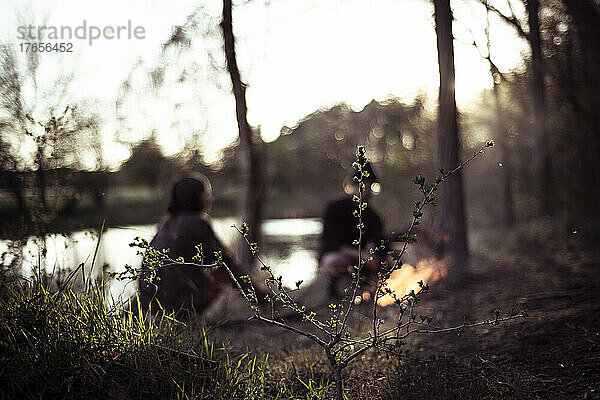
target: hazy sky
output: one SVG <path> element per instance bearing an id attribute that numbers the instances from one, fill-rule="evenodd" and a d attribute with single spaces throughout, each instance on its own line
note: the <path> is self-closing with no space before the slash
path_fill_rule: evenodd
<path id="1" fill-rule="evenodd" d="M 234 14 L 234 26 L 243 78 L 248 84 L 249 123 L 260 127 L 265 140 L 274 140 L 283 125 L 293 126 L 302 117 L 320 108 L 345 101 L 358 111 L 373 98 L 381 100 L 394 95 L 409 103 L 421 92 L 435 101 L 438 84 L 438 69 L 432 4 L 426 0 L 255 0 L 238 4 Z M 73 39 L 73 53 L 43 54 L 38 81 L 50 87 L 59 74 L 73 73 L 69 87 L 70 99 L 98 99 L 104 119 L 105 156 L 113 166 L 127 156 L 129 151 L 113 142 L 120 127 L 116 119 L 114 103 L 120 92 L 120 86 L 139 59 L 144 61 L 137 74 L 145 75 L 149 68 L 166 65 L 166 82 L 172 81 L 191 65 L 198 67 L 194 81 L 164 87 L 155 93 L 136 89 L 146 86 L 134 80 L 134 91 L 128 97 L 122 112 L 132 130 L 119 133 L 121 139 L 134 140 L 148 136 L 154 128 L 166 153 L 177 152 L 191 132 L 201 132 L 200 142 L 209 159 L 216 159 L 220 148 L 234 140 L 237 134 L 234 113 L 234 100 L 228 89 L 229 82 L 222 63 L 218 30 L 213 37 L 200 35 L 194 38 L 191 50 L 178 56 L 172 51 L 166 59 L 157 59 L 162 44 L 169 36 L 174 25 L 184 23 L 186 16 L 201 4 L 206 4 L 205 14 L 218 22 L 221 6 L 220 1 L 184 0 L 171 1 L 145 0 L 106 0 L 102 2 L 77 0 L 31 2 L 0 0 L 0 40 L 20 44 L 16 34 L 20 16 L 34 15 L 37 24 L 78 27 L 85 19 L 87 24 L 101 27 L 131 24 L 144 27 L 145 39 L 97 40 L 90 45 L 86 40 Z M 476 0 L 453 1 L 455 16 L 459 22 L 455 23 L 456 93 L 459 107 L 476 107 L 479 91 L 492 85 L 488 67 L 475 48 L 463 43 L 472 41 L 471 29 L 482 45 L 485 12 Z M 492 19 L 493 58 L 503 71 L 519 67 L 526 44 L 498 20 Z M 211 61 L 222 71 L 206 70 Z M 207 22 L 206 30 L 219 28 Z"/>

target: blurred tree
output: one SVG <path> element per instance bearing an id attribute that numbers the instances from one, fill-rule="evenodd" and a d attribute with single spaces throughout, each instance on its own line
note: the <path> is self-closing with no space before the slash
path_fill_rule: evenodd
<path id="1" fill-rule="evenodd" d="M 532 54 L 531 58 L 532 66 L 532 89 L 534 121 L 533 128 L 533 135 L 535 142 L 535 146 L 532 155 L 534 176 L 537 192 L 540 196 L 542 211 L 547 213 L 551 211 L 551 169 L 548 144 L 549 140 L 549 134 L 547 127 L 546 104 L 544 82 L 544 62 L 542 56 L 542 47 L 540 35 L 540 26 L 539 17 L 540 5 L 539 0 L 529 0 L 525 2 L 528 17 L 529 31 L 526 37 L 529 42 Z"/>
<path id="2" fill-rule="evenodd" d="M 434 0 L 434 13 L 437 41 L 440 81 L 437 128 L 439 165 L 446 171 L 453 169 L 459 164 L 459 146 L 457 115 L 455 96 L 455 79 L 452 22 L 453 18 L 449 0 Z M 436 221 L 436 234 L 440 235 L 438 240 L 439 244 L 438 252 L 440 256 L 451 255 L 452 264 L 450 268 L 456 269 L 456 273 L 465 272 L 468 268 L 468 250 L 466 230 L 462 176 L 461 171 L 457 172 L 441 186 L 437 197 L 440 208 Z"/>
<path id="3" fill-rule="evenodd" d="M 125 126 L 128 100 L 127 96 L 134 94 L 135 99 L 148 94 L 156 95 L 160 89 L 168 86 L 185 89 L 180 92 L 190 92 L 200 80 L 202 93 L 189 102 L 196 111 L 204 107 L 198 102 L 204 96 L 210 96 L 210 89 L 220 89 L 227 88 L 230 82 L 234 97 L 238 134 L 237 150 L 228 149 L 222 152 L 223 157 L 209 169 L 218 169 L 227 168 L 227 174 L 236 171 L 238 184 L 232 186 L 241 187 L 235 195 L 239 198 L 241 218 L 250 226 L 250 240 L 259 242 L 260 226 L 263 212 L 265 191 L 265 162 L 264 144 L 258 130 L 250 126 L 247 119 L 246 86 L 242 81 L 238 65 L 233 27 L 232 13 L 233 3 L 229 0 L 224 0 L 219 23 L 221 37 L 216 38 L 217 25 L 211 11 L 205 4 L 201 4 L 188 15 L 184 24 L 174 27 L 169 39 L 163 43 L 156 66 L 149 67 L 140 62 L 132 70 L 122 85 L 122 91 L 117 101 L 117 108 L 122 124 L 121 135 L 126 136 L 129 131 L 139 131 L 139 126 Z M 208 123 L 205 119 L 201 127 L 179 132 L 188 138 L 186 145 L 180 155 L 185 166 L 202 168 L 207 166 L 201 146 L 202 136 L 208 129 Z M 234 169 L 225 159 L 234 155 L 238 158 L 238 168 Z M 206 54 L 205 60 L 198 61 L 199 50 L 204 50 Z M 175 118 L 169 129 L 179 124 L 176 113 L 172 113 Z M 180 90 L 169 90 L 170 94 L 178 95 Z M 139 81 L 144 92 L 135 92 L 139 87 Z M 228 76 L 222 73 L 225 64 Z M 215 43 L 219 45 L 218 50 L 211 46 Z M 198 34 L 203 40 L 194 40 Z M 183 57 L 187 53 L 192 61 Z M 185 100 L 175 106 L 183 106 Z M 207 81 L 216 87 L 210 88 Z M 175 77 L 175 82 L 168 77 Z M 152 99 L 155 107 L 156 100 Z M 216 196 L 222 195 L 216 192 Z"/>
<path id="4" fill-rule="evenodd" d="M 56 176 L 59 168 L 67 167 L 80 168 L 90 168 L 85 160 L 87 156 L 96 157 L 89 152 L 95 147 L 99 139 L 99 117 L 90 111 L 82 112 L 80 105 L 69 104 L 66 100 L 67 90 L 71 77 L 67 75 L 60 76 L 44 91 L 38 83 L 37 75 L 40 68 L 40 52 L 25 52 L 25 60 L 21 62 L 12 44 L 2 46 L 0 53 L 0 158 L 5 178 L 9 188 L 15 197 L 20 212 L 27 213 L 27 204 L 25 197 L 26 172 L 35 173 L 35 186 L 37 190 L 37 202 L 43 211 L 48 209 L 48 174 L 52 171 Z M 58 208 L 59 197 L 57 197 L 53 208 Z"/>
<path id="5" fill-rule="evenodd" d="M 352 156 L 357 144 L 364 144 L 380 181 L 381 193 L 372 200 L 374 204 L 384 204 L 389 205 L 382 212 L 387 226 L 394 230 L 401 230 L 410 216 L 410 209 L 402 206 L 414 199 L 413 185 L 408 182 L 417 172 L 432 173 L 432 155 L 435 151 L 433 120 L 423 105 L 423 100 L 418 98 L 409 106 L 393 98 L 380 102 L 373 100 L 360 111 L 355 111 L 345 104 L 339 104 L 327 109 L 319 110 L 305 117 L 294 127 L 284 127 L 280 137 L 267 145 L 269 160 L 268 176 L 269 180 L 268 209 L 274 216 L 303 217 L 321 216 L 326 202 L 341 195 L 343 188 L 343 179 L 351 168 Z"/>
<path id="6" fill-rule="evenodd" d="M 14 196 L 20 214 L 24 215 L 28 213 L 28 207 L 25 199 L 24 176 L 18 173 L 24 169 L 22 157 L 20 153 L 21 137 L 26 133 L 27 127 L 26 109 L 22 95 L 23 88 L 22 75 L 20 71 L 16 54 L 12 46 L 7 44 L 1 47 L 0 60 L 0 106 L 2 111 L 0 123 L 0 160 L 2 171 L 2 181 Z"/>
<path id="7" fill-rule="evenodd" d="M 542 211 L 546 213 L 551 212 L 552 199 L 551 186 L 551 160 L 549 154 L 549 133 L 547 127 L 547 112 L 544 82 L 544 63 L 542 51 L 542 44 L 540 34 L 540 0 L 523 0 L 527 21 L 527 25 L 516 17 L 510 0 L 505 0 L 510 13 L 504 13 L 497 8 L 488 0 L 481 0 L 488 10 L 493 12 L 514 28 L 520 36 L 527 40 L 531 51 L 531 88 L 533 123 L 531 131 L 534 139 L 534 148 L 532 152 L 532 163 L 534 178 L 534 187 L 539 199 Z"/>
<path id="8" fill-rule="evenodd" d="M 596 44 L 600 37 L 600 31 L 597 27 L 600 22 L 600 7 L 592 0 L 575 1 L 565 0 L 539 0 L 539 37 L 544 69 L 544 106 L 546 110 L 546 132 L 548 157 L 553 167 L 548 172 L 548 195 L 542 199 L 549 202 L 548 208 L 561 212 L 580 215 L 595 211 L 600 200 L 600 120 L 596 98 L 600 87 L 600 80 L 597 73 L 600 68 L 600 47 Z M 525 74 L 513 73 L 508 77 L 513 82 L 503 81 L 500 85 L 509 97 L 504 99 L 504 109 L 519 107 L 535 115 L 534 96 L 529 95 L 529 100 L 520 96 L 523 92 L 520 87 L 527 80 L 532 83 L 535 70 L 532 64 Z M 530 131 L 531 124 L 522 116 L 515 115 L 513 134 Z M 524 38 L 532 32 L 524 32 L 524 22 L 509 14 L 501 17 L 517 29 Z M 520 144 L 531 151 L 520 156 L 522 160 L 529 160 L 537 151 L 537 143 L 532 147 L 524 140 Z M 515 157 L 522 152 L 520 148 L 513 146 L 512 151 Z M 499 16 L 501 11 L 496 10 L 488 4 L 488 8 Z M 526 189 L 529 185 L 521 184 L 521 188 Z M 523 176 L 527 169 L 521 169 Z"/>
<path id="9" fill-rule="evenodd" d="M 232 16 L 232 0 L 223 0 L 223 11 L 221 24 L 227 68 L 231 79 L 236 108 L 236 113 L 239 135 L 239 144 L 240 150 L 239 159 L 242 176 L 243 192 L 241 202 L 243 206 L 243 218 L 250 228 L 249 237 L 250 242 L 260 242 L 261 223 L 263 212 L 266 188 L 264 162 L 265 162 L 264 145 L 259 132 L 252 129 L 247 119 L 246 86 L 242 81 L 237 63 Z M 246 266 L 250 264 L 251 259 L 245 257 Z"/>
<path id="10" fill-rule="evenodd" d="M 26 134 L 32 137 L 36 146 L 34 161 L 41 206 L 45 209 L 48 205 L 46 193 L 47 185 L 47 175 L 50 170 L 56 170 L 61 167 L 70 166 L 83 167 L 80 165 L 76 165 L 73 150 L 82 148 L 89 144 L 82 140 L 86 131 L 95 129 L 98 121 L 93 117 L 89 118 L 80 114 L 76 107 L 67 106 L 62 114 L 58 117 L 52 116 L 45 122 L 35 121 L 31 116 L 27 116 L 31 123 L 36 123 L 44 129 L 38 133 L 26 130 Z"/>
<path id="11" fill-rule="evenodd" d="M 116 134 L 117 141 L 131 147 L 136 146 L 150 131 L 164 140 L 164 134 L 168 133 L 169 145 L 177 144 L 180 149 L 178 159 L 189 167 L 195 164 L 204 165 L 207 150 L 205 133 L 208 129 L 208 120 L 206 116 L 207 105 L 203 103 L 203 99 L 212 95 L 209 89 L 219 88 L 223 79 L 222 68 L 218 67 L 215 59 L 222 50 L 214 43 L 218 43 L 215 19 L 206 11 L 207 5 L 202 3 L 185 18 L 185 23 L 173 27 L 168 37 L 160 46 L 158 56 L 149 61 L 139 60 L 134 64 L 121 84 L 115 104 L 118 127 Z M 198 34 L 201 40 L 195 40 Z"/>
<path id="12" fill-rule="evenodd" d="M 587 182 L 586 189 L 590 195 L 585 197 L 588 208 L 595 208 L 600 201 L 600 115 L 597 98 L 600 91 L 600 7 L 599 2 L 592 0 L 563 0 L 566 7 L 566 13 L 570 18 L 563 18 L 555 24 L 551 43 L 557 48 L 561 43 L 554 38 L 569 35 L 565 42 L 568 53 L 562 64 L 563 69 L 558 71 L 554 75 L 559 86 L 575 112 L 580 117 L 576 123 L 583 132 L 579 134 L 580 152 L 579 156 L 582 164 L 582 174 Z"/>
<path id="13" fill-rule="evenodd" d="M 471 30 L 470 31 L 473 40 L 470 44 L 476 47 L 480 56 L 488 63 L 491 79 L 492 77 L 492 87 L 494 114 L 494 119 L 492 123 L 494 127 L 494 137 L 501 153 L 499 166 L 502 166 L 502 204 L 503 222 L 505 227 L 511 227 L 515 222 L 515 217 L 514 204 L 512 192 L 513 178 L 513 163 L 509 141 L 508 128 L 505 121 L 504 108 L 501 97 L 500 90 L 500 83 L 506 81 L 506 77 L 500 70 L 492 58 L 492 44 L 490 38 L 490 10 L 486 8 L 486 24 L 484 28 L 485 45 L 485 49 L 481 48 L 476 39 L 475 33 Z"/>
<path id="14" fill-rule="evenodd" d="M 157 142 L 155 132 L 147 139 L 143 140 L 133 147 L 129 159 L 122 164 L 120 171 L 121 177 L 129 184 L 141 184 L 155 190 L 162 186 L 171 179 L 179 172 L 181 165 L 177 160 L 164 156 Z"/>
<path id="15" fill-rule="evenodd" d="M 513 176 L 513 165 L 511 151 L 508 144 L 509 139 L 508 130 L 504 120 L 504 115 L 499 86 L 500 81 L 505 78 L 493 61 L 491 57 L 491 44 L 489 32 L 489 10 L 486 15 L 487 21 L 485 32 L 487 48 L 487 58 L 493 83 L 493 92 L 495 112 L 495 124 L 496 128 L 495 136 L 499 145 L 501 154 L 502 178 L 502 189 L 503 221 L 505 227 L 511 227 L 515 222 L 515 216 L 512 192 Z"/>

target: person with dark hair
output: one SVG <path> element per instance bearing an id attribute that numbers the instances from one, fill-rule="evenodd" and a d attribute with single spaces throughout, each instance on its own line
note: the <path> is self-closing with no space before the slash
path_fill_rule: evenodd
<path id="1" fill-rule="evenodd" d="M 189 173 L 174 184 L 167 214 L 159 225 L 158 231 L 150 243 L 151 246 L 158 250 L 168 249 L 168 254 L 171 259 L 176 260 L 181 257 L 187 262 L 192 262 L 197 252 L 197 246 L 201 246 L 204 264 L 212 264 L 215 260 L 215 252 L 221 252 L 223 260 L 237 278 L 248 274 L 248 269 L 235 260 L 230 252 L 215 235 L 210 222 L 209 212 L 213 202 L 212 189 L 209 181 L 204 175 L 197 173 Z M 153 303 L 152 310 L 159 310 L 158 303 L 167 311 L 176 311 L 182 309 L 189 309 L 201 313 L 208 307 L 221 291 L 226 283 L 231 282 L 229 274 L 222 268 L 203 268 L 191 265 L 178 264 L 160 267 L 157 272 L 157 281 L 149 285 L 141 280 L 138 283 L 141 303 L 145 310 Z M 255 284 L 261 295 L 265 293 L 264 286 Z"/>
<path id="2" fill-rule="evenodd" d="M 358 218 L 354 215 L 360 204 L 352 199 L 355 195 L 359 195 L 358 185 L 353 178 L 357 176 L 357 171 L 347 177 L 344 182 L 344 189 L 348 197 L 329 203 L 326 208 L 323 220 L 323 229 L 319 259 L 319 268 L 323 270 L 328 281 L 328 293 L 330 297 L 339 297 L 336 287 L 337 282 L 344 276 L 349 276 L 354 265 L 358 265 L 358 249 L 355 243 L 358 239 Z M 383 224 L 381 219 L 368 203 L 374 190 L 380 188 L 378 181 L 370 163 L 366 163 L 367 177 L 363 178 L 365 189 L 361 196 L 362 201 L 367 203 L 367 207 L 362 211 L 362 219 L 363 229 L 361 245 L 362 257 L 365 262 L 361 274 L 366 278 L 375 276 L 380 262 L 385 259 L 385 253 L 381 251 L 375 252 L 372 260 L 367 260 L 371 256 L 369 249 L 380 245 L 383 238 Z"/>

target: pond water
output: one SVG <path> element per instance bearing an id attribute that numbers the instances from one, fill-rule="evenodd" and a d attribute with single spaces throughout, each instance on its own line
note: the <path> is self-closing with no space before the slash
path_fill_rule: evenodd
<path id="1" fill-rule="evenodd" d="M 104 230 L 99 244 L 97 232 L 90 231 L 81 231 L 66 235 L 60 234 L 49 235 L 44 240 L 31 238 L 20 248 L 22 271 L 25 276 L 30 276 L 40 268 L 49 274 L 63 275 L 83 263 L 85 276 L 95 280 L 102 271 L 102 267 L 107 265 L 107 271 L 122 271 L 125 264 L 136 266 L 141 265 L 141 256 L 137 255 L 137 248 L 133 248 L 129 245 L 137 236 L 151 241 L 157 229 L 157 225 L 140 225 L 138 226 L 114 227 Z M 281 275 L 286 286 L 292 287 L 296 281 L 301 280 L 308 284 L 315 278 L 317 267 L 317 253 L 319 238 L 323 226 L 319 219 L 277 219 L 264 221 L 263 226 L 264 242 L 261 247 L 261 256 L 265 262 L 271 266 L 277 275 Z M 231 246 L 239 234 L 231 225 L 240 223 L 233 218 L 219 218 L 213 220 L 213 226 L 216 233 L 226 245 Z M 130 282 L 118 281 L 111 281 L 107 284 L 114 299 L 126 299 L 134 293 L 135 285 Z M 9 252 L 10 241 L 0 240 L 0 254 L 4 254 L 3 264 L 8 264 L 15 255 Z M 83 279 L 83 272 L 79 278 Z"/>

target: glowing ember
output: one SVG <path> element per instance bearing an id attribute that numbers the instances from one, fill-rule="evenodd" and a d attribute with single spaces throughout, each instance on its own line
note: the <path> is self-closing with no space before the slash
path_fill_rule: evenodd
<path id="1" fill-rule="evenodd" d="M 418 291 L 419 287 L 418 282 L 422 280 L 425 283 L 430 283 L 446 276 L 448 263 L 446 258 L 438 259 L 431 257 L 429 258 L 420 260 L 415 267 L 409 264 L 403 264 L 402 268 L 393 272 L 387 282 L 387 287 L 395 293 L 396 298 L 400 298 L 404 295 L 410 293 L 411 290 Z M 378 300 L 378 306 L 387 306 L 394 303 L 394 298 L 388 294 Z"/>

